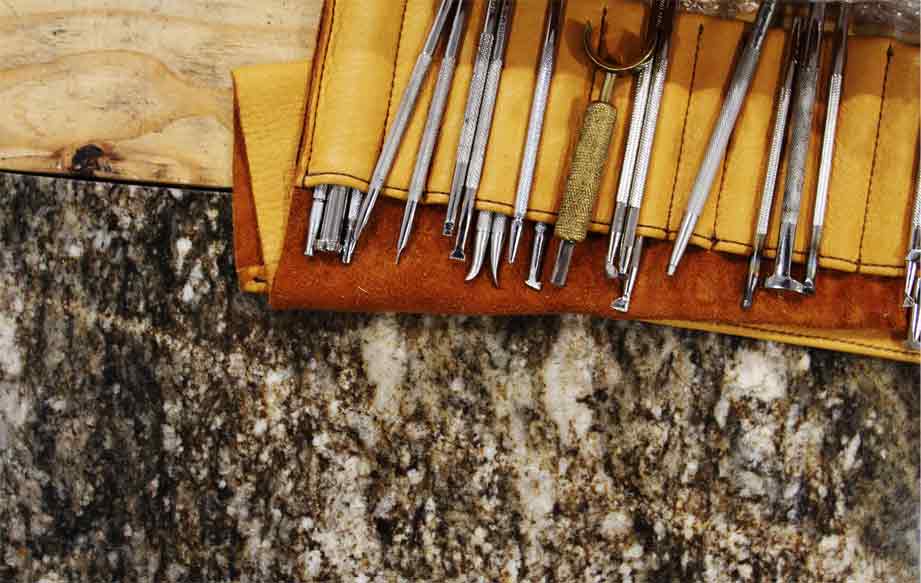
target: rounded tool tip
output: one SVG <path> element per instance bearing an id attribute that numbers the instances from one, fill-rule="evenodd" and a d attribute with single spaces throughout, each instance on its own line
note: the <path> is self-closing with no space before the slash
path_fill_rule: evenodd
<path id="1" fill-rule="evenodd" d="M 807 295 L 814 295 L 816 289 L 814 280 L 806 277 L 802 283 L 803 293 Z"/>
<path id="2" fill-rule="evenodd" d="M 605 268 L 605 274 L 608 279 L 617 279 L 620 277 L 620 273 L 616 264 L 617 263 L 607 263 L 606 261 Z"/>
<path id="3" fill-rule="evenodd" d="M 676 262 L 669 262 L 669 263 L 667 267 L 667 275 L 670 276 L 674 276 L 676 272 L 678 265 Z"/>

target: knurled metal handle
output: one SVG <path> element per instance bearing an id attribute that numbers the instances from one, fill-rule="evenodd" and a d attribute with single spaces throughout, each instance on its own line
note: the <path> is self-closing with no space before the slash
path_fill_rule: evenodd
<path id="1" fill-rule="evenodd" d="M 580 130 L 578 141 L 574 151 L 564 194 L 555 228 L 555 234 L 558 238 L 579 243 L 585 239 L 589 222 L 594 209 L 606 163 L 616 117 L 616 108 L 609 103 L 597 101 L 590 104 L 585 112 Z"/>

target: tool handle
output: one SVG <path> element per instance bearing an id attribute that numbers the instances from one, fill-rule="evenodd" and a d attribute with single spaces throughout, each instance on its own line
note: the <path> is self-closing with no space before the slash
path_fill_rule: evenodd
<path id="1" fill-rule="evenodd" d="M 495 38 L 495 28 L 497 13 L 498 0 L 490 0 L 488 5 L 484 28 L 480 36 L 466 103 L 463 123 L 457 147 L 455 168 L 452 183 L 452 195 L 456 192 L 460 192 L 466 178 L 484 91 L 487 76 Z M 449 201 L 448 215 L 454 218 L 459 200 Z"/>
<path id="2" fill-rule="evenodd" d="M 644 196 L 646 183 L 662 98 L 664 90 L 669 62 L 669 38 L 664 38 L 658 48 L 652 65 L 651 78 L 651 83 L 642 131 L 640 135 L 639 146 L 629 200 L 629 207 L 640 208 Z"/>
<path id="3" fill-rule="evenodd" d="M 465 183 L 465 187 L 475 192 L 478 188 L 485 159 L 500 82 L 504 66 L 504 52 L 509 29 L 510 15 L 513 4 L 512 0 L 504 0 L 498 22 L 493 52 L 485 82 L 482 101 L 473 141 L 473 145 Z"/>
<path id="4" fill-rule="evenodd" d="M 849 6 L 845 3 L 841 3 L 836 33 L 835 55 L 829 82 L 829 89 L 821 148 L 820 163 L 817 179 L 816 193 L 813 216 L 813 226 L 823 227 L 826 212 L 834 152 L 838 113 L 840 109 L 842 91 L 844 67 L 847 51 L 847 39 L 850 17 Z"/>
<path id="5" fill-rule="evenodd" d="M 813 13 L 808 28 L 804 33 L 807 37 L 804 46 L 801 66 L 797 73 L 795 96 L 792 106 L 790 143 L 781 219 L 782 224 L 797 225 L 801 205 L 816 98 L 819 62 L 819 52 L 821 40 L 821 21 L 815 13 L 820 11 L 821 5 L 815 5 L 812 9 Z"/>
<path id="6" fill-rule="evenodd" d="M 573 155 L 564 194 L 555 228 L 555 236 L 568 241 L 580 242 L 585 239 L 587 229 L 597 198 L 608 155 L 613 130 L 616 118 L 616 108 L 609 103 L 597 101 L 590 104 L 584 114 L 578 140 Z"/>
<path id="7" fill-rule="evenodd" d="M 410 182 L 408 200 L 419 202 L 423 194 L 428 177 L 429 171 L 442 121 L 455 72 L 457 52 L 466 17 L 466 8 L 464 2 L 459 2 L 450 34 L 445 54 L 442 60 L 429 109 L 425 127 Z"/>
<path id="8" fill-rule="evenodd" d="M 717 172 L 721 164 L 731 135 L 758 65 L 767 31 L 777 8 L 777 0 L 765 0 L 761 4 L 752 30 L 739 57 L 715 127 L 712 133 L 689 198 L 686 214 L 699 218 L 708 197 Z"/>
<path id="9" fill-rule="evenodd" d="M 551 2 L 548 8 L 549 13 L 538 73 L 535 85 L 535 90 L 530 112 L 524 152 L 520 169 L 515 199 L 514 216 L 521 218 L 525 216 L 533 183 L 543 126 L 555 63 L 555 53 L 558 34 L 558 19 L 559 7 L 556 2 Z"/>
<path id="10" fill-rule="evenodd" d="M 634 84 L 634 92 L 624 156 L 621 166 L 621 170 L 615 200 L 619 203 L 628 203 L 640 142 L 640 138 L 648 99 L 650 84 L 650 74 L 651 68 L 649 62 L 640 68 L 636 73 Z"/>
<path id="11" fill-rule="evenodd" d="M 760 206 L 755 234 L 764 236 L 768 233 L 770 218 L 783 149 L 784 137 L 785 139 L 794 79 L 797 66 L 797 54 L 802 21 L 798 16 L 793 22 L 792 31 L 789 38 L 783 76 L 783 81 L 778 93 L 772 137 L 768 156 Z"/>

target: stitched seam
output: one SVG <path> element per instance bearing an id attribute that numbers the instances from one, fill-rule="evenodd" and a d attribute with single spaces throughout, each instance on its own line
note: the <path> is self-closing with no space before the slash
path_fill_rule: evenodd
<path id="1" fill-rule="evenodd" d="M 671 219 L 678 179 L 680 173 L 681 163 L 683 158 L 687 124 L 693 95 L 698 61 L 702 40 L 704 28 L 702 23 L 698 29 L 697 43 L 696 43 L 688 94 L 687 103 L 682 125 L 681 138 L 678 155 L 676 163 L 673 183 L 666 220 L 666 227 L 671 224 Z"/>
<path id="2" fill-rule="evenodd" d="M 405 25 L 406 14 L 409 0 L 404 0 L 402 15 L 397 47 L 395 53 L 393 65 L 393 70 L 387 108 L 387 115 L 385 119 L 384 131 L 381 140 L 382 143 L 386 135 L 386 130 L 389 126 L 392 109 L 395 86 L 395 81 L 401 49 L 402 48 L 403 32 Z"/>
<path id="3" fill-rule="evenodd" d="M 879 115 L 877 123 L 877 128 L 871 165 L 870 176 L 868 181 L 866 201 L 861 230 L 860 241 L 858 249 L 858 258 L 857 262 L 860 263 L 862 259 L 863 246 L 872 191 L 875 174 L 882 120 L 885 109 L 886 101 L 886 96 L 890 67 L 892 59 L 892 45 L 890 44 L 887 50 L 887 58 L 881 94 Z"/>
<path id="4" fill-rule="evenodd" d="M 336 16 L 337 1 L 333 0 L 329 25 L 329 33 L 324 49 L 319 81 L 316 107 L 312 115 L 313 121 L 311 126 L 310 147 L 310 153 L 307 161 L 305 175 L 309 174 L 309 170 L 313 154 L 316 150 L 315 146 L 316 128 L 316 121 L 318 113 L 321 110 L 320 103 L 324 96 L 324 81 L 329 50 L 333 40 L 333 33 Z M 300 157 L 300 148 L 297 156 Z M 306 103 L 308 108 L 310 103 Z"/>
<path id="5" fill-rule="evenodd" d="M 724 158 L 721 171 L 720 186 L 717 195 L 715 214 L 712 229 L 713 234 L 712 236 L 715 240 L 719 240 L 717 230 L 719 222 L 719 213 L 722 193 L 723 193 L 726 176 L 728 172 L 729 159 L 731 155 L 732 146 L 734 145 L 734 130 L 730 138 L 730 142 L 727 149 L 727 152 Z"/>

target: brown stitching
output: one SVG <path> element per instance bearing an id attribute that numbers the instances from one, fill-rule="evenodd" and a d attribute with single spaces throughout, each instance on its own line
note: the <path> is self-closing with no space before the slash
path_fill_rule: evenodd
<path id="1" fill-rule="evenodd" d="M 679 152 L 676 163 L 673 183 L 667 215 L 666 222 L 666 226 L 671 225 L 671 218 L 678 178 L 680 173 L 681 163 L 683 157 L 687 123 L 693 94 L 696 77 L 696 72 L 704 28 L 703 24 L 699 24 L 697 42 L 696 44 L 688 93 L 687 103 L 682 125 L 681 138 L 679 146 Z"/>
<path id="2" fill-rule="evenodd" d="M 887 50 L 887 58 L 880 101 L 880 106 L 873 156 L 871 164 L 870 176 L 868 181 L 866 201 L 858 250 L 858 264 L 861 261 L 868 214 L 872 192 L 872 187 L 875 175 L 879 141 L 881 130 L 881 125 L 885 107 L 886 92 L 888 83 L 888 77 L 893 54 L 892 45 L 890 44 Z"/>
<path id="3" fill-rule="evenodd" d="M 721 170 L 720 185 L 718 191 L 713 225 L 712 230 L 714 238 L 718 239 L 718 234 L 717 232 L 720 206 L 722 192 L 723 194 L 725 180 L 728 173 L 728 163 L 734 141 L 733 139 L 735 131 L 733 130 L 731 134 L 726 154 L 725 154 Z"/>
<path id="4" fill-rule="evenodd" d="M 313 154 L 316 150 L 315 146 L 316 128 L 316 117 L 321 108 L 319 104 L 323 96 L 323 82 L 325 75 L 325 67 L 333 36 L 332 32 L 335 21 L 337 1 L 333 0 L 329 25 L 330 32 L 327 37 L 322 60 L 318 85 L 317 105 L 313 115 L 313 123 L 311 129 L 310 144 L 311 144 L 305 171 L 305 174 L 309 174 L 309 170 Z M 302 146 L 298 150 L 298 160 L 300 157 Z M 310 108 L 309 100 L 304 107 Z"/>
<path id="5" fill-rule="evenodd" d="M 403 31 L 405 24 L 406 16 L 409 0 L 404 0 L 403 9 L 397 47 L 395 53 L 393 67 L 393 72 L 388 100 L 387 113 L 385 120 L 384 131 L 389 126 L 395 87 L 395 82 L 401 47 L 402 49 Z M 386 138 L 382 135 L 382 141 Z"/>

